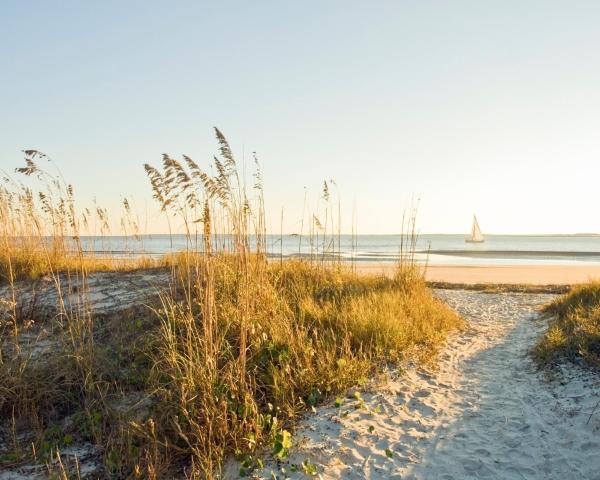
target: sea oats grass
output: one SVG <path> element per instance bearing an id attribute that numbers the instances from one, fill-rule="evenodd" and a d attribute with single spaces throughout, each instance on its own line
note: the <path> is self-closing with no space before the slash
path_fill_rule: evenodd
<path id="1" fill-rule="evenodd" d="M 183 224 L 187 245 L 182 251 L 165 256 L 158 262 L 171 274 L 158 299 L 114 313 L 100 315 L 88 308 L 72 309 L 59 297 L 58 315 L 50 323 L 58 346 L 38 358 L 21 349 L 20 339 L 27 328 L 16 313 L 13 299 L 7 298 L 3 321 L 0 373 L 0 410 L 5 418 L 13 418 L 11 431 L 30 432 L 25 443 L 16 435 L 10 451 L 22 461 L 32 460 L 32 444 L 37 460 L 48 460 L 72 441 L 92 442 L 101 457 L 101 474 L 107 478 L 171 478 L 176 474 L 194 478 L 219 478 L 224 461 L 233 455 L 240 460 L 240 473 L 250 473 L 265 453 L 284 459 L 293 444 L 293 426 L 303 412 L 405 360 L 432 361 L 448 332 L 462 327 L 462 320 L 432 295 L 414 264 L 415 227 L 413 214 L 405 221 L 400 260 L 395 277 L 360 276 L 340 260 L 341 207 L 335 182 L 327 181 L 323 186 L 318 212 L 310 213 L 305 239 L 312 252 L 306 260 L 268 259 L 263 188 L 258 162 L 252 186 L 248 189 L 241 177 L 231 148 L 222 133 L 215 129 L 219 150 L 211 175 L 188 156 L 180 161 L 164 154 L 160 167 L 144 165 L 153 194 L 169 224 Z M 96 267 L 81 244 L 80 231 L 92 221 L 76 210 L 72 189 L 56 178 L 40 172 L 36 162 L 47 158 L 36 152 L 29 152 L 22 174 L 45 181 L 44 196 L 30 194 L 15 183 L 4 191 L 3 216 L 19 228 L 6 229 L 1 241 L 10 246 L 2 263 L 5 282 L 12 288 L 19 279 L 50 275 L 60 293 L 69 291 L 60 274 L 66 270 L 84 281 Z M 106 210 L 96 209 L 95 217 L 104 232 L 109 231 Z"/>

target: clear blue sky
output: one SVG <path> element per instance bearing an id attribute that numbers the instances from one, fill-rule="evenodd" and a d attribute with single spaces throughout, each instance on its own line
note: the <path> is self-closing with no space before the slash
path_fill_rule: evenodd
<path id="1" fill-rule="evenodd" d="M 205 166 L 216 148 L 211 128 L 215 124 L 227 135 L 239 157 L 256 150 L 263 164 L 268 206 L 274 230 L 279 231 L 279 211 L 284 206 L 285 230 L 296 232 L 306 187 L 314 205 L 323 179 L 334 178 L 340 187 L 345 216 L 343 230 L 349 230 L 352 205 L 356 205 L 361 233 L 391 233 L 399 230 L 400 214 L 412 195 L 421 198 L 419 225 L 423 232 L 463 232 L 469 230 L 472 212 L 477 212 L 484 232 L 523 233 L 600 231 L 600 54 L 600 2 L 565 1 L 437 1 L 201 2 L 111 1 L 85 2 L 4 0 L 0 7 L 0 168 L 10 170 L 21 164 L 21 148 L 37 148 L 53 156 L 86 203 L 95 195 L 100 203 L 114 208 L 122 194 L 134 199 L 139 211 L 148 211 L 148 232 L 164 229 L 154 210 L 142 163 L 159 163 L 161 153 L 188 154 Z"/>

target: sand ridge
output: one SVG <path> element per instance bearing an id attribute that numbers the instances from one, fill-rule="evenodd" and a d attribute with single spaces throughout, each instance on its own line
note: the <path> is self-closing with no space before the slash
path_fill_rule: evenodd
<path id="1" fill-rule="evenodd" d="M 591 415 L 600 397 L 600 376 L 573 365 L 562 365 L 551 380 L 536 368 L 528 353 L 545 328 L 545 322 L 536 318 L 536 308 L 553 297 L 543 294 L 491 294 L 463 291 L 440 290 L 435 292 L 469 321 L 470 327 L 466 331 L 453 335 L 440 355 L 435 368 L 410 369 L 367 392 L 347 396 L 340 407 L 330 404 L 319 408 L 302 421 L 294 436 L 296 444 L 286 462 L 268 461 L 264 469 L 255 474 L 261 478 L 306 478 L 301 463 L 306 461 L 315 466 L 321 479 L 466 479 L 470 478 L 533 479 L 600 479 L 600 412 Z M 236 478 L 235 465 L 230 463 L 226 471 L 226 478 Z"/>

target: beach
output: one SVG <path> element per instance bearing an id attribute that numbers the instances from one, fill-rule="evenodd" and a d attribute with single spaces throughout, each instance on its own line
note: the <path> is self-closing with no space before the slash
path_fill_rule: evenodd
<path id="1" fill-rule="evenodd" d="M 314 465 L 321 479 L 374 479 L 448 480 L 487 478 L 556 480 L 568 478 L 597 479 L 600 418 L 593 414 L 600 390 L 597 374 L 576 365 L 560 363 L 550 375 L 540 370 L 529 353 L 546 328 L 537 315 L 538 308 L 553 299 L 553 295 L 512 293 L 493 294 L 455 290 L 436 290 L 436 294 L 469 322 L 468 329 L 451 336 L 434 364 L 416 368 L 411 365 L 388 371 L 388 377 L 349 391 L 347 395 L 307 413 L 295 432 L 295 447 L 285 462 L 269 460 L 263 469 L 256 472 L 254 478 L 278 478 L 303 479 L 307 466 Z M 227 465 L 226 478 L 238 478 L 236 461 Z"/>
<path id="2" fill-rule="evenodd" d="M 288 458 L 273 456 L 268 445 L 257 452 L 262 460 L 247 471 L 233 455 L 225 459 L 223 478 L 304 478 L 316 475 L 324 479 L 348 478 L 363 479 L 410 478 L 414 480 L 474 478 L 570 478 L 593 479 L 600 466 L 597 460 L 599 418 L 595 413 L 600 387 L 597 372 L 566 362 L 557 363 L 551 372 L 540 369 L 530 354 L 548 327 L 539 314 L 539 308 L 557 298 L 544 290 L 522 294 L 512 287 L 502 293 L 467 291 L 464 284 L 496 284 L 563 285 L 580 282 L 600 275 L 597 266 L 428 266 L 426 274 L 428 281 L 449 283 L 447 288 L 434 288 L 431 293 L 466 321 L 466 327 L 450 332 L 431 363 L 415 362 L 409 355 L 406 362 L 391 364 L 377 375 L 335 395 L 327 394 L 289 426 L 291 437 Z M 115 332 L 115 325 L 128 324 L 126 310 L 140 316 L 172 280 L 166 267 L 116 272 L 94 272 L 83 281 L 62 279 L 68 287 L 60 298 L 67 311 L 92 310 L 100 323 Z M 35 303 L 36 323 L 19 334 L 19 355 L 27 357 L 32 368 L 43 368 L 62 351 L 61 340 L 48 321 L 60 314 L 58 289 L 50 276 L 33 281 L 24 280 L 17 285 L 19 312 Z M 78 467 L 82 478 L 96 478 L 103 470 L 101 451 L 79 434 L 74 442 L 61 448 L 62 461 Z M 110 408 L 138 418 L 146 418 L 154 401 L 143 389 L 113 396 Z M 0 473 L 0 480 L 46 478 L 47 466 L 36 460 L 16 463 Z M 394 263 L 357 265 L 361 275 L 393 274 Z M 0 449 L 9 449 L 8 432 L 0 436 Z M 10 299 L 10 287 L 0 286 L 0 298 Z M 69 416 L 60 419 L 62 428 L 69 429 Z M 6 345 L 7 352 L 12 355 L 14 346 Z"/>
<path id="3" fill-rule="evenodd" d="M 442 282 L 464 284 L 491 284 L 566 285 L 581 283 L 600 278 L 600 266 L 592 265 L 430 265 L 423 267 L 426 280 L 432 282 Z M 378 274 L 383 273 L 389 275 L 394 271 L 395 265 L 391 263 L 364 263 L 356 266 L 358 272 L 362 274 Z"/>

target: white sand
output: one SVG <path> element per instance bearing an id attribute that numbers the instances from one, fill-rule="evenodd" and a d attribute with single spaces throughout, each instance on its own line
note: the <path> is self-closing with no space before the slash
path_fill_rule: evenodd
<path id="1" fill-rule="evenodd" d="M 376 387 L 369 393 L 363 392 L 364 408 L 354 409 L 360 403 L 355 399 L 346 398 L 341 408 L 330 405 L 321 407 L 302 421 L 294 435 L 295 444 L 288 461 L 281 463 L 269 460 L 263 470 L 255 473 L 262 478 L 272 478 L 271 471 L 279 478 L 307 478 L 302 471 L 292 472 L 289 464 L 300 464 L 306 459 L 316 466 L 320 477 L 328 479 L 459 479 L 482 478 L 505 479 L 600 479 L 600 409 L 588 420 L 600 396 L 600 377 L 573 365 L 563 365 L 555 379 L 548 379 L 546 374 L 537 371 L 528 353 L 545 327 L 544 322 L 533 318 L 536 306 L 551 299 L 546 295 L 518 294 L 488 294 L 460 291 L 438 291 L 439 295 L 470 321 L 470 329 L 452 337 L 441 354 L 435 370 L 408 369 L 406 374 Z M 226 470 L 226 477 L 235 478 L 238 464 L 231 462 Z"/>

